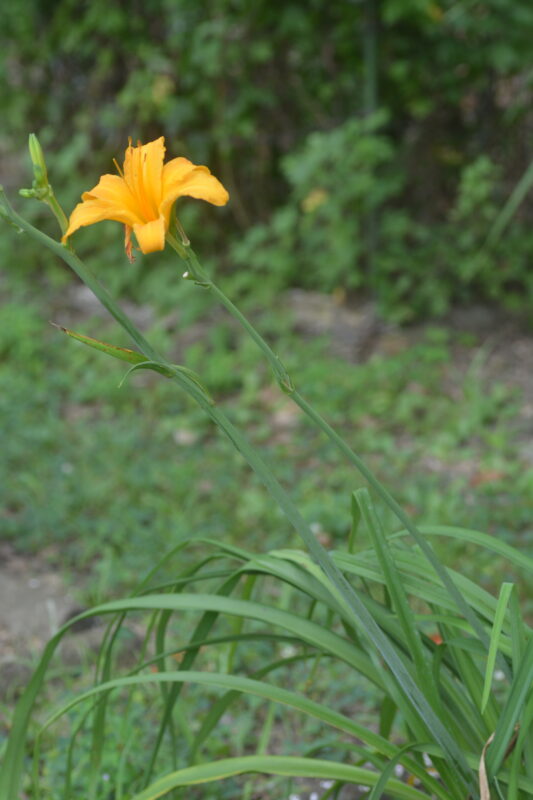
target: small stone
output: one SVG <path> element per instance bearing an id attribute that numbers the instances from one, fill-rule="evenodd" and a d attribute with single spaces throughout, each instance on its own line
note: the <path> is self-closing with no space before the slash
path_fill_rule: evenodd
<path id="1" fill-rule="evenodd" d="M 177 445 L 184 446 L 190 446 L 196 443 L 199 438 L 195 432 L 188 429 L 178 429 L 174 431 L 173 436 L 174 441 Z"/>

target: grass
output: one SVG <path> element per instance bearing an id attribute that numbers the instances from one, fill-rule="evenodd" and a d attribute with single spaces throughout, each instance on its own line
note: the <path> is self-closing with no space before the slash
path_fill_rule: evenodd
<path id="1" fill-rule="evenodd" d="M 71 341 L 47 324 L 49 316 L 89 335 L 128 345 L 120 332 L 102 316 L 74 315 L 62 299 L 69 283 L 28 291 L 7 275 L 10 300 L 0 312 L 0 378 L 8 389 L 0 398 L 1 413 L 9 433 L 4 444 L 0 493 L 4 514 L 3 535 L 23 551 L 43 551 L 68 569 L 85 572 L 87 597 L 95 601 L 134 584 L 160 552 L 170 548 L 178 536 L 203 534 L 267 548 L 294 543 L 292 535 L 267 495 L 236 454 L 190 402 L 159 377 L 146 373 L 130 377 L 126 388 L 119 386 L 126 369 Z M 293 334 L 284 311 L 258 312 L 264 302 L 257 295 L 248 301 L 260 317 L 260 326 L 283 358 L 298 387 L 368 460 L 377 473 L 421 523 L 458 524 L 490 532 L 506 540 L 528 544 L 528 512 L 533 477 L 519 457 L 514 419 L 519 397 L 502 384 L 485 383 L 478 341 L 431 325 L 417 343 L 392 356 L 377 356 L 358 366 L 331 357 L 325 340 L 304 341 Z M 292 493 L 298 506 L 328 544 L 343 546 L 350 527 L 349 497 L 354 489 L 353 476 L 327 442 L 306 424 L 300 413 L 272 384 L 253 347 L 221 316 L 212 324 L 204 324 L 194 342 L 187 347 L 183 363 L 199 372 L 213 395 L 237 423 L 245 426 Z M 152 296 L 166 297 L 154 315 L 185 308 L 176 328 L 154 321 L 150 335 L 162 351 L 174 354 L 188 330 L 209 312 L 209 297 L 182 283 L 169 299 L 159 277 L 153 279 Z M 471 368 L 461 375 L 454 374 L 453 350 L 458 346 L 471 351 Z M 488 584 L 498 563 L 483 564 Z M 457 558 L 465 551 L 459 543 Z"/>
<path id="2" fill-rule="evenodd" d="M 218 725 L 209 732 L 209 739 L 199 748 L 198 761 L 229 758 L 237 752 L 251 753 L 263 733 L 270 708 L 274 710 L 269 745 L 274 751 L 286 740 L 293 742 L 292 752 L 302 756 L 313 752 L 316 756 L 341 755 L 343 748 L 318 720 L 305 718 L 295 710 L 282 705 L 270 707 L 263 698 L 235 698 Z M 249 674 L 271 660 L 274 653 L 288 661 L 268 677 L 326 705 L 357 716 L 359 724 L 371 724 L 372 710 L 377 698 L 372 685 L 351 675 L 349 699 L 345 689 L 348 678 L 346 666 L 325 658 L 291 662 L 291 658 L 301 658 L 301 649 L 288 644 L 272 645 L 256 640 L 239 648 L 234 664 L 235 669 Z M 105 744 L 100 769 L 105 789 L 106 775 L 113 776 L 114 782 L 120 769 L 125 786 L 132 786 L 141 779 L 143 766 L 138 754 L 150 752 L 161 718 L 157 687 L 139 685 L 127 695 L 114 694 L 112 712 L 107 715 Z M 82 704 L 56 723 L 43 738 L 42 748 L 46 755 L 41 778 L 43 789 L 48 788 L 52 798 L 54 789 L 63 785 L 67 768 L 68 736 L 85 720 L 85 730 L 76 738 L 76 758 L 72 790 L 85 795 L 93 743 L 91 730 L 85 718 L 89 706 Z M 192 682 L 183 692 L 186 725 L 178 730 L 181 737 L 185 734 L 183 747 L 188 748 L 199 733 L 203 722 L 221 695 L 220 690 Z M 226 800 L 236 796 L 246 781 L 235 778 L 217 785 L 210 794 L 206 788 L 191 789 L 190 797 Z M 208 648 L 198 661 L 198 669 L 205 673 L 222 672 L 227 668 L 227 648 Z M 42 724 L 50 715 L 51 709 L 61 705 L 61 696 L 49 688 L 43 693 L 34 722 Z M 91 668 L 84 676 L 69 679 L 63 674 L 62 686 L 67 698 L 90 686 Z M 187 616 L 182 614 L 179 630 L 170 628 L 169 638 L 181 637 L 189 627 Z M 172 770 L 172 761 L 165 746 L 157 770 Z M 255 792 L 269 779 L 255 779 Z M 26 790 L 32 797 L 28 771 Z M 228 624 L 224 632 L 231 635 L 232 627 Z"/>

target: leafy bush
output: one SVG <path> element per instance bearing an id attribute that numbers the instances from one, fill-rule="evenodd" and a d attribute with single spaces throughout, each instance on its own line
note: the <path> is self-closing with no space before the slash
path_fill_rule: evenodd
<path id="1" fill-rule="evenodd" d="M 367 257 L 365 219 L 387 199 L 398 191 L 398 176 L 377 177 L 379 167 L 390 167 L 394 150 L 390 141 L 377 131 L 383 120 L 382 114 L 367 120 L 350 120 L 332 131 L 311 133 L 299 151 L 286 157 L 281 164 L 291 190 L 286 203 L 274 213 L 269 223 L 252 228 L 234 247 L 232 253 L 238 265 L 260 271 L 263 277 L 274 281 L 279 288 L 288 284 L 319 288 L 330 291 L 341 284 L 351 289 L 368 287 L 369 278 L 365 263 Z"/>
<path id="2" fill-rule="evenodd" d="M 251 288 L 257 276 L 279 290 L 287 285 L 320 288 L 327 293 L 340 286 L 374 296 L 384 316 L 402 322 L 444 314 L 454 303 L 500 302 L 516 311 L 528 310 L 533 299 L 533 284 L 529 263 L 533 234 L 526 221 L 513 222 L 510 230 L 492 247 L 487 247 L 487 238 L 503 203 L 499 168 L 486 156 L 481 156 L 461 171 L 456 197 L 444 218 L 429 224 L 415 219 L 402 207 L 406 186 L 395 166 L 398 156 L 389 137 L 382 132 L 384 118 L 379 114 L 365 120 L 352 120 L 328 133 L 312 133 L 298 152 L 286 157 L 282 163 L 290 188 L 287 202 L 272 215 L 270 222 L 253 227 L 233 248 L 232 254 L 238 265 L 249 270 L 247 285 Z"/>
<path id="3" fill-rule="evenodd" d="M 53 154 L 50 161 L 68 207 L 76 201 L 73 171 L 94 175 L 110 169 L 112 155 L 127 135 L 145 140 L 165 133 L 171 150 L 212 165 L 232 193 L 232 205 L 218 227 L 204 227 L 202 209 L 186 211 L 189 233 L 202 229 L 206 252 L 209 242 L 221 265 L 227 264 L 219 235 L 236 228 L 247 233 L 239 256 L 254 269 L 276 271 L 275 286 L 310 282 L 327 292 L 339 283 L 374 294 L 385 314 L 401 321 L 441 313 L 452 303 L 483 299 L 524 310 L 530 301 L 531 212 L 521 210 L 521 219 L 489 254 L 478 252 L 496 213 L 527 167 L 530 154 L 526 144 L 531 123 L 530 31 L 533 25 L 533 8 L 522 0 L 463 0 L 382 0 L 377 11 L 374 3 L 272 2 L 231 0 L 205 6 L 188 0 L 151 0 L 111 6 L 104 0 L 83 4 L 61 0 L 51 6 L 39 0 L 4 4 L 0 12 L 3 41 L 0 60 L 6 78 L 0 89 L 5 120 L 2 144 L 9 170 L 3 181 L 16 184 L 20 138 L 37 129 Z M 358 119 L 377 105 L 386 109 L 389 121 L 382 132 Z M 95 249 L 100 241 L 89 234 L 87 240 Z M 465 197 L 478 201 L 468 212 Z M 499 166 L 496 174 L 487 159 Z"/>

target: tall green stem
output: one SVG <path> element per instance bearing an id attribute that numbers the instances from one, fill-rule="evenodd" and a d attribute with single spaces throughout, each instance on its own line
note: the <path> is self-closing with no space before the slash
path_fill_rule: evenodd
<path id="1" fill-rule="evenodd" d="M 47 199 L 45 199 L 46 204 L 47 204 L 55 216 L 58 222 L 62 235 L 64 235 L 68 228 L 68 220 L 61 206 L 52 191 Z"/>
<path id="2" fill-rule="evenodd" d="M 268 344 L 241 312 L 205 272 L 192 248 L 188 247 L 183 248 L 172 235 L 167 235 L 167 241 L 183 259 L 183 249 L 189 269 L 189 277 L 210 290 L 234 318 L 240 323 L 255 342 L 269 363 L 280 387 L 301 409 L 313 423 L 317 427 L 334 443 L 348 460 L 368 482 L 385 504 L 391 510 L 406 529 L 411 534 L 461 611 L 481 640 L 488 646 L 488 636 L 449 575 L 436 556 L 432 548 L 394 498 L 361 459 L 309 403 L 296 390 L 288 373 L 280 359 L 272 350 Z M 506 665 L 502 664 L 502 668 L 507 669 Z"/>
<path id="3" fill-rule="evenodd" d="M 435 713 L 432 707 L 403 662 L 377 624 L 356 592 L 316 538 L 286 492 L 261 457 L 221 410 L 211 404 L 196 383 L 158 354 L 115 302 L 96 277 L 75 254 L 32 226 L 12 209 L 1 189 L 0 199 L 9 218 L 40 244 L 48 248 L 66 262 L 90 289 L 114 318 L 127 332 L 148 360 L 157 362 L 173 375 L 172 379 L 196 401 L 239 451 L 272 495 L 319 565 L 330 580 L 336 596 L 343 607 L 351 612 L 383 658 L 406 697 L 417 711 L 422 724 L 440 745 L 457 769 L 463 785 L 474 797 L 477 793 L 474 778 L 461 750 Z M 294 396 L 294 389 L 281 362 L 246 319 L 212 282 L 207 280 L 196 257 L 190 248 L 185 248 L 192 278 L 210 286 L 224 304 L 246 329 L 267 356 L 284 391 Z M 16 800 L 18 788 L 14 787 L 7 800 Z M 18 719 L 17 725 L 24 727 L 26 719 Z M 174 240 L 178 253 L 183 248 Z M 25 703 L 28 715 L 32 708 Z"/>

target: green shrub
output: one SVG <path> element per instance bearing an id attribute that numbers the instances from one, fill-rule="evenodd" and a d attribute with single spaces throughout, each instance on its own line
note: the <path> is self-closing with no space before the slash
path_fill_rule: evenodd
<path id="1" fill-rule="evenodd" d="M 521 311 L 530 303 L 531 214 L 525 210 L 492 252 L 479 252 L 497 211 L 527 167 L 531 81 L 530 48 L 533 8 L 522 0 L 439 0 L 383 0 L 372 23 L 373 2 L 309 3 L 232 0 L 203 5 L 189 0 L 151 0 L 126 4 L 61 0 L 51 5 L 38 0 L 23 0 L 0 9 L 0 64 L 6 77 L 0 88 L 4 119 L 2 152 L 9 167 L 4 182 L 17 184 L 19 139 L 36 129 L 51 152 L 50 164 L 62 189 L 62 202 L 70 208 L 78 198 L 71 175 L 84 172 L 90 181 L 111 168 L 111 157 L 128 135 L 145 140 L 166 134 L 170 151 L 212 165 L 232 193 L 232 204 L 217 226 L 204 226 L 204 210 L 188 208 L 185 221 L 190 235 L 201 229 L 206 253 L 211 248 L 221 265 L 229 263 L 223 238 L 230 229 L 247 232 L 239 257 L 262 275 L 273 272 L 275 286 L 308 285 L 327 291 L 339 284 L 374 295 L 385 315 L 400 320 L 440 314 L 454 302 L 491 301 Z M 382 132 L 358 119 L 378 104 L 386 109 L 389 121 Z M 96 250 L 101 240 L 87 233 L 87 245 Z M 128 289 L 134 294 L 137 274 L 131 270 Z M 12 246 L 5 260 L 17 268 Z"/>
<path id="2" fill-rule="evenodd" d="M 288 285 L 318 288 L 327 293 L 340 286 L 375 297 L 383 316 L 402 322 L 442 315 L 455 303 L 499 302 L 516 311 L 529 310 L 533 297 L 533 284 L 529 262 L 533 233 L 525 220 L 513 221 L 506 233 L 490 248 L 486 242 L 504 199 L 499 168 L 485 155 L 462 168 L 454 202 L 443 218 L 430 224 L 414 218 L 403 205 L 406 187 L 396 167 L 398 156 L 390 139 L 383 133 L 384 117 L 377 115 L 365 120 L 352 120 L 328 133 L 312 133 L 298 152 L 286 157 L 282 163 L 290 188 L 286 203 L 274 212 L 269 222 L 253 227 L 232 249 L 235 262 L 248 270 L 247 286 L 252 287 L 257 276 L 279 290 Z"/>

